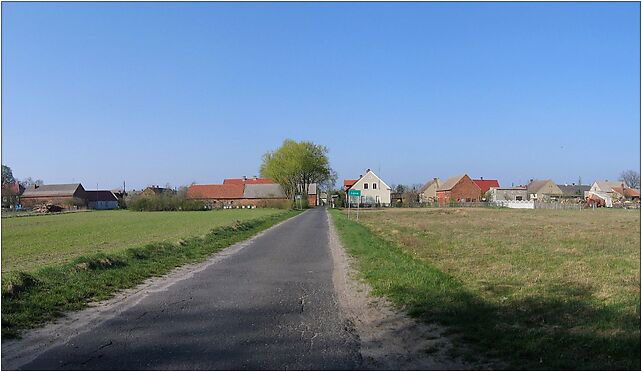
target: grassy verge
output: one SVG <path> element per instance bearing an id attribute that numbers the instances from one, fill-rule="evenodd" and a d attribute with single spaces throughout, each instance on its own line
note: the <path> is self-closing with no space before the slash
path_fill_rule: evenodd
<path id="1" fill-rule="evenodd" d="M 79 310 L 86 307 L 89 302 L 106 299 L 114 295 L 117 291 L 138 285 L 149 277 L 163 275 L 178 266 L 203 260 L 212 254 L 240 241 L 244 240 L 273 225 L 297 214 L 296 210 L 237 223 L 230 226 L 218 227 L 202 237 L 192 237 L 176 243 L 165 242 L 153 243 L 109 254 L 101 253 L 80 257 L 66 264 L 42 268 L 32 273 L 14 271 L 2 277 L 2 337 L 17 337 L 21 330 L 35 327 L 60 316 L 65 312 Z"/>
<path id="2" fill-rule="evenodd" d="M 473 346 L 474 351 L 505 361 L 514 369 L 615 369 L 640 370 L 640 336 L 639 273 L 637 279 L 637 293 L 632 293 L 630 299 L 619 301 L 613 298 L 607 301 L 600 300 L 588 286 L 563 281 L 557 270 L 553 276 L 540 269 L 533 283 L 519 283 L 513 273 L 531 269 L 538 264 L 532 256 L 522 260 L 515 257 L 518 253 L 536 248 L 522 243 L 512 251 L 499 241 L 485 242 L 498 251 L 483 258 L 492 261 L 502 261 L 502 254 L 526 267 L 511 267 L 501 263 L 503 267 L 488 274 L 497 278 L 483 291 L 472 278 L 482 274 L 460 275 L 464 270 L 454 264 L 445 270 L 440 259 L 456 260 L 463 267 L 472 263 L 466 260 L 471 256 L 483 256 L 476 247 L 483 244 L 479 241 L 469 241 L 460 251 L 456 243 L 465 236 L 470 237 L 482 235 L 479 231 L 466 235 L 452 226 L 467 226 L 464 221 L 450 226 L 438 240 L 434 235 L 436 230 L 403 230 L 403 216 L 393 215 L 360 216 L 361 224 L 350 220 L 338 211 L 333 211 L 332 215 L 346 250 L 357 259 L 358 269 L 377 295 L 385 296 L 417 318 L 429 322 L 437 322 L 449 327 L 453 336 Z M 624 265 L 622 258 L 616 258 L 620 266 L 613 265 L 605 281 L 619 280 L 617 286 L 628 286 L 616 276 Z M 443 216 L 425 216 L 441 223 L 453 223 Z M 551 262 L 561 255 L 546 251 L 542 253 Z M 584 259 L 573 256 L 584 271 L 587 266 Z M 615 254 L 607 249 L 603 253 L 603 261 Z M 508 219 L 512 224 L 519 222 L 511 214 Z M 382 230 L 389 230 L 393 238 L 386 236 Z M 497 224 L 499 215 L 494 215 L 493 223 Z M 519 227 L 511 226 L 509 230 L 520 231 Z M 556 228 L 550 224 L 544 227 L 550 230 Z M 552 249 L 561 249 L 550 241 L 551 245 Z M 499 210 L 482 213 L 505 213 Z M 564 239 L 571 240 L 571 235 L 565 234 Z M 529 290 L 523 293 L 519 291 L 528 286 Z M 551 282 L 544 286 L 539 285 L 547 280 Z M 485 265 L 484 261 L 477 260 L 478 265 Z M 474 360 L 473 354 L 463 355 Z M 567 266 L 561 265 L 562 270 L 569 270 Z M 540 242 L 545 238 L 539 235 Z"/>

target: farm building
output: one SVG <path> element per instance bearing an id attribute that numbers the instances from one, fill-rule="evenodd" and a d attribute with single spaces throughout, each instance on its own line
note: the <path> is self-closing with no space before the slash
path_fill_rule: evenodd
<path id="1" fill-rule="evenodd" d="M 448 178 L 436 191 L 437 199 L 440 204 L 446 204 L 451 201 L 466 202 L 476 202 L 480 200 L 481 194 L 481 188 L 467 175 L 466 174 Z"/>
<path id="2" fill-rule="evenodd" d="M 156 196 L 164 194 L 174 194 L 177 192 L 176 191 L 170 188 L 165 188 L 157 186 L 149 186 L 143 190 L 141 194 L 144 196 L 153 197 L 151 196 Z"/>
<path id="3" fill-rule="evenodd" d="M 419 189 L 419 201 L 422 203 L 428 203 L 437 201 L 437 189 L 439 188 L 440 182 L 439 178 L 434 178 L 425 184 Z"/>
<path id="4" fill-rule="evenodd" d="M 581 201 L 585 199 L 585 197 L 590 190 L 591 186 L 587 185 L 565 184 L 563 185 L 557 185 L 562 192 L 563 193 L 561 197 L 564 200 L 577 201 Z"/>
<path id="5" fill-rule="evenodd" d="M 557 185 L 551 180 L 533 180 L 532 178 L 527 186 L 528 195 L 530 200 L 546 201 L 551 200 L 557 200 L 562 197 L 563 193 Z"/>
<path id="6" fill-rule="evenodd" d="M 87 195 L 85 190 L 79 182 L 74 184 L 33 185 L 26 189 L 22 195 L 20 201 L 24 208 L 30 208 L 47 203 L 55 205 L 62 209 L 69 209 L 87 206 Z"/>
<path id="7" fill-rule="evenodd" d="M 473 180 L 473 181 L 481 190 L 481 195 L 483 195 L 490 190 L 491 187 L 498 188 L 500 187 L 498 180 L 485 180 L 483 178 L 477 179 Z"/>
<path id="8" fill-rule="evenodd" d="M 526 187 L 521 187 L 499 188 L 491 187 L 488 192 L 490 202 L 491 201 L 524 201 L 528 199 L 528 193 Z"/>
<path id="9" fill-rule="evenodd" d="M 640 201 L 640 191 L 632 188 L 626 187 L 622 182 L 622 186 L 612 188 L 613 192 L 613 197 L 619 200 Z"/>
<path id="10" fill-rule="evenodd" d="M 187 199 L 202 200 L 211 208 L 219 208 L 229 206 L 240 205 L 240 202 L 243 198 L 244 190 L 245 186 L 243 184 L 230 183 L 226 184 L 194 185 L 189 186 L 187 193 Z"/>
<path id="11" fill-rule="evenodd" d="M 350 189 L 362 191 L 359 203 L 362 204 L 374 206 L 374 205 L 389 206 L 391 202 L 391 188 L 379 177 L 375 173 L 369 169 L 367 169 L 365 175 L 361 175 L 358 180 L 344 180 L 344 188 L 347 193 Z"/>
<path id="12" fill-rule="evenodd" d="M 101 210 L 116 209 L 118 208 L 118 199 L 112 191 L 106 190 L 86 190 L 88 208 L 93 209 Z"/>
<path id="13" fill-rule="evenodd" d="M 620 182 L 617 182 L 605 180 L 603 181 L 595 181 L 591 186 L 589 191 L 594 192 L 599 192 L 609 194 L 607 195 L 612 196 L 614 187 L 629 187 L 626 184 L 622 185 L 624 183 Z"/>

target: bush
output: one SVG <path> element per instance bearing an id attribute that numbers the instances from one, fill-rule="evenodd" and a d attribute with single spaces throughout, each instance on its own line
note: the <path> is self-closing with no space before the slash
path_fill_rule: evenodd
<path id="1" fill-rule="evenodd" d="M 162 194 L 160 195 L 149 196 L 141 195 L 135 195 L 128 198 L 126 203 L 128 208 L 135 211 L 202 211 L 208 209 L 203 201 L 186 199 L 184 195 L 178 194 Z"/>

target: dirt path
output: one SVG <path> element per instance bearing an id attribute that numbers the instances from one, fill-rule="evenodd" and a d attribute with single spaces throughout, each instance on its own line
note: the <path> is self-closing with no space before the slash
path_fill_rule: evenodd
<path id="1" fill-rule="evenodd" d="M 340 308 L 360 339 L 360 350 L 363 361 L 363 368 L 370 370 L 454 370 L 491 369 L 488 363 L 468 363 L 457 357 L 452 356 L 454 341 L 444 335 L 445 328 L 437 325 L 431 325 L 418 322 L 393 306 L 390 302 L 383 298 L 371 296 L 371 288 L 365 283 L 357 278 L 354 259 L 347 255 L 341 243 L 334 225 L 328 212 L 329 240 L 334 265 L 333 280 L 338 297 Z M 460 349 L 464 345 L 457 345 Z"/>

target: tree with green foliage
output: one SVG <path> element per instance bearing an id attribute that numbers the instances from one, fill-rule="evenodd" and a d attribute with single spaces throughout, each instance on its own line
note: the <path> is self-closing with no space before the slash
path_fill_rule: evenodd
<path id="1" fill-rule="evenodd" d="M 12 172 L 11 168 L 5 165 L 2 165 L 2 173 L 1 180 L 2 184 L 9 184 L 15 182 L 15 179 Z"/>
<path id="2" fill-rule="evenodd" d="M 264 154 L 260 172 L 262 177 L 270 178 L 281 185 L 287 197 L 293 200 L 296 195 L 307 195 L 309 185 L 312 183 L 320 184 L 326 182 L 336 175 L 329 165 L 328 150 L 325 146 L 315 144 L 311 142 L 305 141 L 298 142 L 290 139 L 286 139 L 279 149 Z"/>

